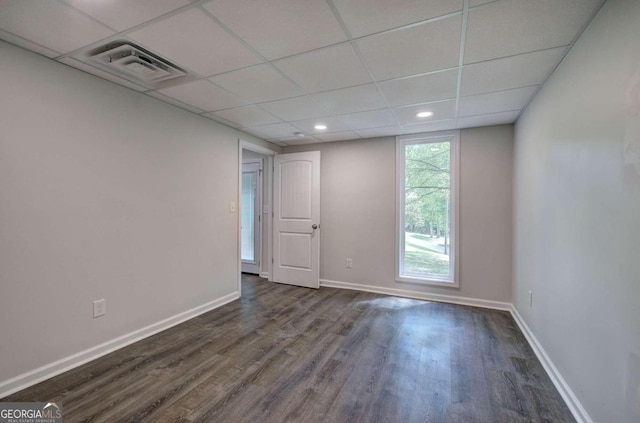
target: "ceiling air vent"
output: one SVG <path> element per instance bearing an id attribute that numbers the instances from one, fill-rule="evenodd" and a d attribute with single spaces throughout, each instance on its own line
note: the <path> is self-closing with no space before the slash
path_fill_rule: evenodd
<path id="1" fill-rule="evenodd" d="M 165 59 L 127 40 L 113 41 L 105 45 L 82 52 L 74 57 L 75 58 L 109 73 L 132 82 L 143 85 L 152 89 L 157 89 L 194 79 L 189 73 Z"/>

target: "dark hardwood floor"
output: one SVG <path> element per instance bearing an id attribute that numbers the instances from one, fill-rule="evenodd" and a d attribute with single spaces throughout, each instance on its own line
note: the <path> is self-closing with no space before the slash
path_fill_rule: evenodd
<path id="1" fill-rule="evenodd" d="M 314 290 L 266 282 L 256 277 L 244 276 L 242 299 L 227 305 L 3 399 L 2 401 L 62 401 L 65 422 L 266 422 L 569 422 L 575 421 L 509 313 L 469 307 L 328 288 Z"/>

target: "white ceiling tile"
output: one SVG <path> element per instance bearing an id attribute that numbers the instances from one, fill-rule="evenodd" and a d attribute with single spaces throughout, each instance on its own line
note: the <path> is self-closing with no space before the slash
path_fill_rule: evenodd
<path id="1" fill-rule="evenodd" d="M 285 142 L 280 141 L 276 139 L 267 139 L 266 141 L 273 143 L 282 147 L 289 145 Z"/>
<path id="2" fill-rule="evenodd" d="M 198 9 L 190 9 L 186 11 L 157 22 L 131 33 L 128 37 L 142 44 L 181 66 L 188 68 L 203 76 L 208 76 L 256 64 L 261 61 L 240 42 L 230 35 L 202 11 Z"/>
<path id="3" fill-rule="evenodd" d="M 217 17 L 227 26 L 269 60 L 273 60 L 279 58 L 341 42 L 347 39 L 338 22 L 326 2 L 322 1 L 279 0 L 214 0 L 205 4 L 204 7 Z"/>
<path id="4" fill-rule="evenodd" d="M 255 66 L 227 73 L 210 78 L 210 80 L 220 86 L 245 98 L 249 101 L 256 103 L 290 97 L 298 96 L 304 93 L 302 89 L 267 64 L 262 64 Z"/>
<path id="5" fill-rule="evenodd" d="M 345 43 L 286 58 L 275 62 L 273 64 L 304 88 L 311 92 L 317 92 L 363 84 L 371 82 L 369 75 L 350 43 Z"/>
<path id="6" fill-rule="evenodd" d="M 161 93 L 185 103 L 206 111 L 213 111 L 237 107 L 248 104 L 237 96 L 218 87 L 206 80 L 199 80 L 192 82 L 159 90 L 157 91 Z"/>
<path id="7" fill-rule="evenodd" d="M 64 0 L 68 3 L 98 20 L 117 30 L 122 31 L 162 15 L 190 3 L 190 0 L 110 0 L 106 1 L 86 0 Z"/>
<path id="8" fill-rule="evenodd" d="M 462 117 L 493 113 L 520 110 L 526 105 L 537 88 L 537 86 L 508 90 L 459 98 L 458 116 Z"/>
<path id="9" fill-rule="evenodd" d="M 251 105 L 243 107 L 225 110 L 221 110 L 215 113 L 216 116 L 232 122 L 236 123 L 240 126 L 255 126 L 282 122 L 278 118 L 266 112 L 259 107 L 254 105 Z"/>
<path id="10" fill-rule="evenodd" d="M 153 91 L 147 91 L 145 94 L 162 101 L 176 106 L 184 109 L 194 113 L 200 114 L 204 111 L 197 108 L 181 102 L 175 99 Z"/>
<path id="11" fill-rule="evenodd" d="M 421 21 L 462 10 L 463 0 L 334 0 L 335 5 L 348 28 L 354 38 Z"/>
<path id="12" fill-rule="evenodd" d="M 402 134 L 403 132 L 401 127 L 397 125 L 382 127 L 380 128 L 364 129 L 356 131 L 362 138 L 370 138 L 379 137 L 394 136 Z"/>
<path id="13" fill-rule="evenodd" d="M 484 115 L 461 118 L 457 119 L 457 123 L 456 127 L 460 129 L 463 128 L 476 127 L 514 123 L 519 114 L 519 111 L 512 111 L 510 112 L 506 112 Z"/>
<path id="14" fill-rule="evenodd" d="M 147 88 L 101 70 L 95 67 L 67 56 L 58 60 L 59 62 L 104 79 L 137 91 L 147 91 Z"/>
<path id="15" fill-rule="evenodd" d="M 469 65 L 463 67 L 461 87 L 461 95 L 469 95 L 535 85 L 543 83 L 547 75 L 552 71 L 562 58 L 565 48 L 561 47 L 553 49 L 536 52 Z"/>
<path id="16" fill-rule="evenodd" d="M 421 123 L 417 124 L 407 125 L 402 125 L 403 133 L 408 134 L 425 132 L 442 131 L 448 130 L 455 129 L 456 125 L 455 119 L 447 119 L 449 120 L 444 120 Z"/>
<path id="17" fill-rule="evenodd" d="M 469 7 L 475 7 L 488 3 L 494 2 L 500 0 L 470 0 L 469 5 Z"/>
<path id="18" fill-rule="evenodd" d="M 241 126 L 234 122 L 229 121 L 225 119 L 215 115 L 214 113 L 205 113 L 207 114 L 202 114 L 202 116 L 220 123 L 233 128 L 240 128 Z"/>
<path id="19" fill-rule="evenodd" d="M 461 33 L 461 15 L 439 20 L 396 31 L 375 35 L 358 40 L 357 43 L 376 80 L 382 80 L 439 70 L 457 66 L 459 62 L 459 53 Z"/>
<path id="20" fill-rule="evenodd" d="M 286 121 L 300 120 L 310 118 L 325 116 L 329 114 L 323 107 L 309 96 L 305 96 L 264 103 L 260 105 L 263 109 Z"/>
<path id="21" fill-rule="evenodd" d="M 306 119 L 297 121 L 289 122 L 305 134 L 312 134 L 316 135 L 329 133 L 346 131 L 351 128 L 339 117 L 320 117 L 318 118 Z M 315 125 L 324 125 L 328 128 L 325 130 L 319 130 L 315 129 Z"/>
<path id="22" fill-rule="evenodd" d="M 314 94 L 314 98 L 330 111 L 334 114 L 344 114 L 362 111 L 373 110 L 386 107 L 386 103 L 375 84 L 367 84 L 354 87 Z"/>
<path id="23" fill-rule="evenodd" d="M 0 29 L 7 31 L 52 50 L 63 53 L 69 52 L 107 37 L 116 32 L 99 23 L 70 6 L 60 2 L 51 0 L 44 1 L 40 0 L 0 0 Z"/>
<path id="24" fill-rule="evenodd" d="M 380 110 L 370 111 L 344 115 L 340 116 L 340 119 L 348 125 L 352 130 L 356 130 L 380 127 L 397 125 L 397 121 L 390 109 L 382 109 Z"/>
<path id="25" fill-rule="evenodd" d="M 288 138 L 295 137 L 295 133 L 299 132 L 297 128 L 287 123 L 276 123 L 278 124 L 273 124 L 253 127 L 249 128 L 243 128 L 243 130 L 249 130 L 254 133 L 271 138 Z"/>
<path id="26" fill-rule="evenodd" d="M 346 131 L 342 132 L 337 132 L 333 133 L 321 134 L 316 135 L 316 138 L 320 139 L 323 142 L 328 142 L 341 141 L 358 139 L 362 138 L 355 132 L 351 131 Z"/>
<path id="27" fill-rule="evenodd" d="M 458 70 L 454 69 L 430 74 L 381 82 L 378 85 L 380 89 L 392 107 L 396 106 L 421 103 L 454 98 L 456 97 L 457 87 Z"/>
<path id="28" fill-rule="evenodd" d="M 393 109 L 400 124 L 408 124 L 427 123 L 431 121 L 450 119 L 455 119 L 456 104 L 455 100 L 447 100 L 443 101 L 430 103 L 419 105 L 415 105 L 396 108 Z M 415 115 L 420 112 L 432 112 L 433 116 L 426 118 L 419 118 Z"/>
<path id="29" fill-rule="evenodd" d="M 53 58 L 60 55 L 60 53 L 40 45 L 21 37 L 16 35 L 0 29 L 0 39 L 20 47 L 37 53 L 50 58 Z"/>
<path id="30" fill-rule="evenodd" d="M 468 20 L 465 53 L 464 57 L 465 63 L 471 63 L 569 44 L 601 4 L 602 0 L 509 0 L 490 3 L 470 10 Z"/>
<path id="31" fill-rule="evenodd" d="M 252 127 L 243 127 L 239 128 L 239 130 L 246 133 L 267 141 L 274 142 L 272 138 L 268 137 L 261 133 L 256 130 L 255 129 L 255 128 L 259 128 L 259 126 L 254 128 Z"/>

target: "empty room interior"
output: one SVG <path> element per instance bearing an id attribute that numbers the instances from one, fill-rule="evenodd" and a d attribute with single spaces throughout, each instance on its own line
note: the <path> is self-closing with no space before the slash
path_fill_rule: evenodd
<path id="1" fill-rule="evenodd" d="M 0 0 L 0 422 L 9 421 L 28 407 L 70 422 L 640 422 L 640 0 Z"/>

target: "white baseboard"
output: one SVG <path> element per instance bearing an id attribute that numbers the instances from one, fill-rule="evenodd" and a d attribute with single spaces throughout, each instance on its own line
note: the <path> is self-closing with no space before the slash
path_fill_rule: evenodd
<path id="1" fill-rule="evenodd" d="M 222 306 L 239 298 L 240 294 L 235 292 L 221 298 L 191 309 L 140 329 L 77 353 L 4 381 L 0 382 L 0 398 L 4 397 L 67 371 L 119 349 L 170 328 L 202 314 Z"/>
<path id="2" fill-rule="evenodd" d="M 259 276 L 262 278 L 264 278 L 268 279 L 269 277 L 269 273 L 267 272 L 261 272 Z"/>
<path id="3" fill-rule="evenodd" d="M 542 346 L 519 313 L 513 304 L 510 310 L 513 317 L 519 327 L 525 336 L 542 365 L 578 423 L 593 423 L 593 421 L 579 401 L 550 358 Z"/>
<path id="4" fill-rule="evenodd" d="M 417 299 L 478 307 L 508 311 L 511 311 L 511 303 L 479 299 L 449 295 L 434 294 L 417 291 L 405 290 L 393 288 L 388 288 L 376 286 L 321 279 L 320 286 L 363 291 L 376 293 Z"/>

